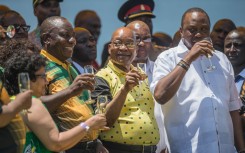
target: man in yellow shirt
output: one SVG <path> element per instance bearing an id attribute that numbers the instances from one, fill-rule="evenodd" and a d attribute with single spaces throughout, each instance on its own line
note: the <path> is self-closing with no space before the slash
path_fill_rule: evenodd
<path id="1" fill-rule="evenodd" d="M 110 59 L 107 65 L 96 74 L 96 85 L 92 95 L 94 99 L 101 95 L 107 95 L 109 102 L 105 109 L 106 110 L 105 114 L 107 119 L 108 126 L 112 128 L 108 131 L 103 131 L 100 136 L 104 146 L 108 149 L 110 153 L 136 153 L 140 152 L 149 153 L 154 153 L 156 149 L 156 145 L 159 140 L 159 131 L 154 116 L 154 102 L 150 92 L 147 79 L 132 65 L 132 63 L 136 55 L 136 51 L 137 45 L 133 31 L 125 27 L 117 29 L 113 34 L 109 46 Z M 144 80 L 140 86 L 138 84 L 138 80 Z M 137 94 L 141 92 L 141 95 Z"/>

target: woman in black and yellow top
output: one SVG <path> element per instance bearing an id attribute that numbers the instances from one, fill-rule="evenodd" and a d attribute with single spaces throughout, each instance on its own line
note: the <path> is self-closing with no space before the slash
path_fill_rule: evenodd
<path id="1" fill-rule="evenodd" d="M 26 134 L 25 126 L 19 114 L 21 110 L 30 108 L 31 104 L 31 91 L 27 91 L 23 93 L 21 93 L 17 95 L 15 100 L 10 102 L 10 99 L 8 94 L 6 90 L 3 86 L 4 79 L 3 74 L 1 69 L 0 72 L 0 152 L 3 153 L 21 153 L 23 149 L 25 141 L 25 132 Z"/>
<path id="2" fill-rule="evenodd" d="M 57 152 L 65 150 L 71 147 L 81 140 L 90 130 L 94 130 L 103 129 L 106 124 L 106 120 L 104 115 L 97 115 L 91 118 L 77 126 L 68 131 L 59 133 L 57 128 L 49 113 L 43 104 L 40 100 L 39 97 L 45 94 L 45 87 L 47 83 L 45 71 L 45 59 L 38 54 L 32 54 L 24 53 L 20 55 L 15 55 L 7 62 L 4 73 L 6 78 L 6 88 L 8 92 L 11 96 L 15 95 L 19 93 L 17 75 L 21 72 L 28 72 L 31 81 L 30 83 L 30 87 L 33 92 L 32 105 L 28 111 L 28 113 L 23 113 L 22 116 L 24 121 L 28 128 L 27 137 L 25 146 L 24 151 L 26 153 L 32 152 L 39 153 L 44 153 Z"/>

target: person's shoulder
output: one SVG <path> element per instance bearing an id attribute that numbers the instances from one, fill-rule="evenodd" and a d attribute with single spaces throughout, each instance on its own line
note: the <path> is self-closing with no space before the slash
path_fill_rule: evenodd
<path id="1" fill-rule="evenodd" d="M 159 58 L 164 58 L 174 56 L 175 51 L 176 53 L 176 48 L 178 47 L 173 47 L 175 48 L 171 48 L 167 50 L 162 52 L 158 57 Z"/>
<path id="2" fill-rule="evenodd" d="M 110 70 L 107 65 L 106 67 L 105 65 L 105 67 L 101 69 L 98 71 L 97 70 L 96 76 L 100 76 L 100 77 L 104 76 L 108 76 L 108 74 Z"/>
<path id="3" fill-rule="evenodd" d="M 221 51 L 215 50 L 214 54 L 220 59 L 222 60 L 229 61 L 226 55 L 222 52 Z"/>
<path id="4" fill-rule="evenodd" d="M 44 105 L 40 99 L 38 98 L 32 98 L 32 104 L 31 109 L 38 110 L 42 110 L 44 106 Z"/>

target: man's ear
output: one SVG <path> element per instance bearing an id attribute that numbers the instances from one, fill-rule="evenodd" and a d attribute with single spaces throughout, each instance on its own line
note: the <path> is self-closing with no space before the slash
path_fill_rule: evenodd
<path id="1" fill-rule="evenodd" d="M 33 10 L 35 16 L 37 16 L 38 12 L 36 9 L 36 7 L 34 7 Z"/>
<path id="2" fill-rule="evenodd" d="M 179 31 L 182 39 L 183 35 L 183 30 L 181 26 L 179 29 Z"/>
<path id="3" fill-rule="evenodd" d="M 111 55 L 111 51 L 112 45 L 111 43 L 109 44 L 108 45 L 108 51 L 109 55 Z"/>
<path id="4" fill-rule="evenodd" d="M 44 33 L 40 36 L 42 45 L 44 46 L 48 44 L 50 44 L 51 36 L 49 33 Z"/>

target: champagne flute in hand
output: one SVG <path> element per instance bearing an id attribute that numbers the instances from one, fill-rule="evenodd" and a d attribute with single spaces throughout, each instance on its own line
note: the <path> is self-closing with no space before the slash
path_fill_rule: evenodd
<path id="1" fill-rule="evenodd" d="M 97 109 L 99 114 L 104 114 L 105 113 L 106 105 L 108 101 L 108 99 L 106 95 L 99 95 L 97 98 Z"/>
<path id="2" fill-rule="evenodd" d="M 207 68 L 207 71 L 211 72 L 211 71 L 215 70 L 216 67 L 214 66 L 211 60 L 211 56 L 212 57 L 209 53 L 207 57 L 209 61 L 209 65 L 210 64 Z M 212 41 L 210 37 L 206 37 L 202 40 L 206 40 L 209 41 L 213 46 Z M 214 53 L 214 50 L 213 51 Z"/>
<path id="3" fill-rule="evenodd" d="M 142 94 L 141 89 L 142 84 L 144 81 L 146 77 L 146 63 L 137 63 L 137 68 L 140 73 L 141 77 L 139 81 L 139 90 L 140 88 L 139 93 L 140 95 L 139 96 L 140 98 Z"/>
<path id="4" fill-rule="evenodd" d="M 24 92 L 28 90 L 30 90 L 30 83 L 29 74 L 27 73 L 19 73 L 18 76 L 18 82 L 19 90 L 20 92 Z M 24 109 L 23 112 L 24 114 L 29 113 L 31 112 L 26 109 Z"/>
<path id="5" fill-rule="evenodd" d="M 90 74 L 94 74 L 94 69 L 92 65 L 88 65 L 84 66 L 84 69 L 85 73 Z M 95 100 L 92 100 L 91 97 L 91 92 L 92 91 L 88 90 L 88 100 L 84 102 L 87 104 L 91 104 L 95 102 Z"/>

